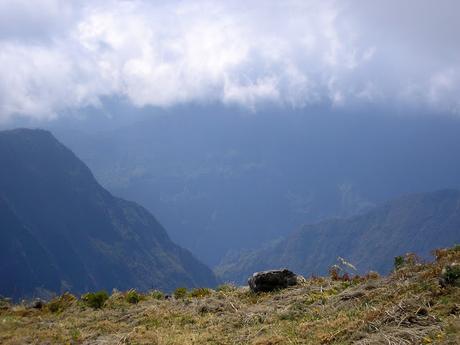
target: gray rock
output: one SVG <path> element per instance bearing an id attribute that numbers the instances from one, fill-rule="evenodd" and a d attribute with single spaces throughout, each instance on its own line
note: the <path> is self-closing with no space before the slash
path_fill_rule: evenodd
<path id="1" fill-rule="evenodd" d="M 30 307 L 34 309 L 42 309 L 44 307 L 45 303 L 46 302 L 42 300 L 38 298 L 36 299 L 35 300 L 31 302 Z"/>
<path id="2" fill-rule="evenodd" d="M 304 278 L 286 269 L 281 270 L 274 270 L 259 272 L 254 273 L 248 280 L 248 284 L 252 292 L 268 292 L 286 288 L 290 286 L 296 285 L 302 282 Z"/>
<path id="3" fill-rule="evenodd" d="M 23 300 L 22 303 L 27 309 L 41 309 L 45 306 L 46 302 L 39 298 L 35 298 L 37 299 L 30 301 Z"/>

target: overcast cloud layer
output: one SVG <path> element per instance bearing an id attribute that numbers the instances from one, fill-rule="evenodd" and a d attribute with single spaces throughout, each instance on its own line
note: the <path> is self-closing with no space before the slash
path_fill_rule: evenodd
<path id="1" fill-rule="evenodd" d="M 102 96 L 124 97 L 137 106 L 153 105 L 166 107 L 185 102 L 237 104 L 255 110 L 262 104 L 271 103 L 296 108 L 322 103 L 335 107 L 346 107 L 357 103 L 394 104 L 428 107 L 441 112 L 460 113 L 460 20 L 460 1 L 454 0 L 308 1 L 114 1 L 108 0 L 74 1 L 44 0 L 0 0 L 0 121 L 19 115 L 46 119 L 55 117 L 62 111 L 91 105 L 98 106 Z"/>

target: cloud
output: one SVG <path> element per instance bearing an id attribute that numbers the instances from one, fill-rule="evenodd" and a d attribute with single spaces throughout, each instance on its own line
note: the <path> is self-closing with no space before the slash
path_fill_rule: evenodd
<path id="1" fill-rule="evenodd" d="M 99 105 L 103 96 L 124 97 L 137 106 L 154 105 L 164 107 L 186 102 L 237 104 L 256 110 L 259 104 L 271 103 L 295 108 L 324 103 L 339 107 L 362 103 L 383 104 L 388 102 L 427 107 L 440 111 L 459 112 L 460 70 L 460 47 L 456 42 L 460 33 L 460 24 L 455 15 L 460 9 L 460 4 L 456 0 L 432 1 L 425 0 L 351 1 L 227 1 L 145 1 L 85 0 L 72 2 L 56 0 L 5 0 L 0 3 L 0 121 L 19 115 L 45 119 L 55 117 L 66 110 Z"/>

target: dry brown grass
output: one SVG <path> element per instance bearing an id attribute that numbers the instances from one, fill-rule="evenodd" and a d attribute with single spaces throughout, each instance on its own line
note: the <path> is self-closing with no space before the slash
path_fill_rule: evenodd
<path id="1" fill-rule="evenodd" d="M 31 309 L 21 305 L 2 307 L 0 311 L 0 343 L 5 345 L 28 344 L 142 345 L 229 344 L 275 345 L 286 344 L 460 344 L 460 287 L 441 288 L 437 278 L 445 264 L 460 261 L 460 250 L 451 250 L 436 251 L 437 262 L 422 265 L 413 259 L 388 278 L 372 274 L 363 279 L 348 281 L 333 280 L 326 278 L 309 279 L 303 285 L 272 293 L 254 294 L 243 288 L 224 287 L 216 291 L 208 291 L 181 299 L 166 300 L 146 294 L 138 304 L 128 304 L 124 294 L 119 292 L 112 295 L 101 310 L 93 310 L 68 294 L 55 300 L 56 306 L 47 306 L 40 310 Z"/>

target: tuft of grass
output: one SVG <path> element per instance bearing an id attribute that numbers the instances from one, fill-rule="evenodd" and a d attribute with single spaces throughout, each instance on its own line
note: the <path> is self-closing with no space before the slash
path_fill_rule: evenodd
<path id="1" fill-rule="evenodd" d="M 449 265 L 444 268 L 443 277 L 444 278 L 446 283 L 450 285 L 455 285 L 459 283 L 460 281 L 460 265 Z"/>
<path id="2" fill-rule="evenodd" d="M 208 296 L 210 296 L 212 292 L 211 289 L 205 288 L 195 288 L 197 289 L 193 289 L 189 294 L 190 297 L 198 298 L 202 298 Z"/>
<path id="3" fill-rule="evenodd" d="M 81 336 L 81 333 L 77 328 L 73 328 L 69 330 L 70 336 L 73 342 L 78 342 Z"/>
<path id="4" fill-rule="evenodd" d="M 73 295 L 69 293 L 65 293 L 62 295 L 54 298 L 49 302 L 48 302 L 46 306 L 49 311 L 53 313 L 58 313 L 63 311 L 73 305 L 77 300 L 77 298 Z"/>
<path id="5" fill-rule="evenodd" d="M 220 285 L 219 285 L 216 290 L 218 292 L 229 293 L 234 291 L 238 288 L 232 284 L 228 283 Z"/>
<path id="6" fill-rule="evenodd" d="M 100 309 L 102 308 L 109 297 L 106 291 L 102 290 L 94 293 L 87 293 L 83 295 L 81 299 L 85 305 L 86 305 L 94 309 Z"/>
<path id="7" fill-rule="evenodd" d="M 125 299 L 128 303 L 132 304 L 136 304 L 140 302 L 142 298 L 142 296 L 134 289 L 130 289 L 132 290 L 127 291 L 125 295 Z"/>
<path id="8" fill-rule="evenodd" d="M 152 292 L 140 303 L 128 304 L 125 298 L 130 292 L 113 292 L 102 310 L 81 307 L 74 301 L 68 305 L 63 302 L 73 300 L 67 296 L 55 298 L 56 305 L 66 306 L 56 309 L 58 313 L 50 313 L 47 306 L 41 310 L 32 309 L 23 304 L 11 304 L 8 309 L 0 310 L 0 344 L 7 345 L 34 343 L 41 344 L 135 344 L 139 345 L 162 344 L 200 344 L 204 345 L 233 344 L 278 345 L 285 344 L 353 344 L 357 345 L 376 344 L 460 344 L 460 288 L 453 286 L 442 288 L 440 281 L 444 267 L 455 267 L 460 260 L 460 251 L 451 248 L 440 250 L 433 263 L 411 264 L 410 260 L 405 262 L 402 268 L 385 277 L 372 274 L 359 279 L 335 280 L 328 277 L 312 277 L 300 285 L 275 292 L 255 294 L 244 288 L 233 287 L 227 285 L 208 295 L 206 290 L 196 289 L 188 292 L 185 288 L 176 290 L 174 299 L 164 299 L 161 292 Z M 202 298 L 191 298 L 192 294 Z"/>
<path id="9" fill-rule="evenodd" d="M 173 293 L 173 296 L 177 299 L 182 299 L 186 297 L 187 295 L 187 289 L 184 287 L 177 287 Z"/>
<path id="10" fill-rule="evenodd" d="M 157 290 L 153 290 L 152 292 L 151 290 L 149 294 L 153 299 L 160 300 L 165 298 L 165 294 L 161 291 Z"/>

